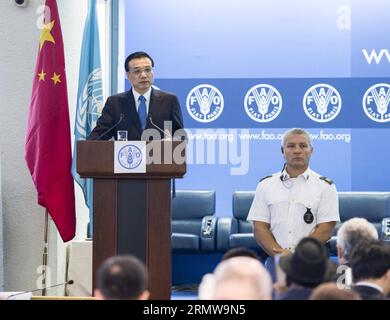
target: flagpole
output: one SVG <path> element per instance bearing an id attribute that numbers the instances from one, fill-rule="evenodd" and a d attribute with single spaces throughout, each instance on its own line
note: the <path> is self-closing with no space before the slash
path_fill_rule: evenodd
<path id="1" fill-rule="evenodd" d="M 45 218 L 44 237 L 44 246 L 43 253 L 42 272 L 42 296 L 46 296 L 46 277 L 47 271 L 46 273 L 47 268 L 48 254 L 48 239 L 49 217 L 48 211 L 46 208 L 45 213 Z"/>

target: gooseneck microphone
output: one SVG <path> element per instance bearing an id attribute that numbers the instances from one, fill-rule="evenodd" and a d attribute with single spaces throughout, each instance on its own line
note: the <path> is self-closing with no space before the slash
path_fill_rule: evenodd
<path id="1" fill-rule="evenodd" d="M 149 115 L 148 118 L 150 123 L 157 129 L 162 133 L 164 134 L 164 138 L 166 135 L 169 139 L 173 140 L 173 138 L 169 131 L 167 130 L 163 130 L 153 122 L 152 117 L 152 115 Z"/>
<path id="2" fill-rule="evenodd" d="M 148 118 L 151 124 L 162 133 L 163 133 L 165 138 L 167 135 L 170 140 L 174 140 L 172 136 L 168 130 L 165 131 L 163 130 L 153 122 L 152 117 L 152 115 L 149 115 Z M 175 180 L 173 177 L 172 182 L 172 198 L 175 198 L 176 196 L 176 189 Z"/>
<path id="3" fill-rule="evenodd" d="M 120 118 L 118 122 L 117 122 L 112 126 L 100 135 L 95 139 L 93 140 L 99 140 L 109 132 L 118 126 L 123 120 L 125 116 L 122 112 L 120 115 Z"/>
<path id="4" fill-rule="evenodd" d="M 71 285 L 75 282 L 73 280 L 69 280 L 66 282 L 50 286 L 45 287 L 40 289 L 36 289 L 28 291 L 25 291 L 9 295 L 7 298 L 7 300 L 9 300 L 13 297 L 24 294 L 29 293 L 30 293 L 43 290 L 44 289 L 50 289 L 58 286 L 67 285 Z"/>

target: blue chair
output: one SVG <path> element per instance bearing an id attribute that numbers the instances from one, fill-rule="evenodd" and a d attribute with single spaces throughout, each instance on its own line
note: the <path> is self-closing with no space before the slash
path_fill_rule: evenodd
<path id="1" fill-rule="evenodd" d="M 263 262 L 268 256 L 255 240 L 254 236 L 252 223 L 246 220 L 252 203 L 254 198 L 255 192 L 253 191 L 237 191 L 233 193 L 232 208 L 233 218 L 227 217 L 219 217 L 217 227 L 218 232 L 217 241 L 217 250 L 221 252 L 225 252 L 232 248 L 241 247 L 245 247 L 256 251 Z"/>
<path id="2" fill-rule="evenodd" d="M 215 216 L 215 190 L 177 190 L 176 195 L 172 200 L 172 249 L 173 253 L 188 253 L 211 252 L 215 250 L 216 217 Z"/>
<path id="3" fill-rule="evenodd" d="M 221 258 L 221 254 L 216 253 L 216 229 L 217 219 L 215 216 L 215 191 L 211 190 L 176 190 L 176 196 L 172 200 L 172 282 L 173 286 L 180 286 L 200 283 L 202 277 L 205 273 L 212 272 L 214 268 Z"/>

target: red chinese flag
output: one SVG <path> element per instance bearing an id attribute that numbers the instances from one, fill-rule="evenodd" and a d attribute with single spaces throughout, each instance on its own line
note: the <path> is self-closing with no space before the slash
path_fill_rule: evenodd
<path id="1" fill-rule="evenodd" d="M 45 207 L 53 219 L 64 242 L 71 240 L 75 235 L 76 222 L 75 211 L 74 185 L 71 170 L 71 146 L 70 125 L 68 105 L 63 42 L 56 0 L 46 0 L 44 25 L 41 31 L 39 49 L 34 77 L 27 127 L 25 147 L 25 159 L 38 193 L 38 202 L 41 206 Z"/>

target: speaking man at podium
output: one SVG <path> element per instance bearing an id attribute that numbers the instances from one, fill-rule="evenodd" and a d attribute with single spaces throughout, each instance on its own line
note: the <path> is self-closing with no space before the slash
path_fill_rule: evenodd
<path id="1" fill-rule="evenodd" d="M 152 88 L 154 73 L 153 75 L 154 60 L 145 52 L 138 51 L 131 54 L 127 57 L 124 64 L 128 79 L 133 87 L 129 91 L 121 93 L 108 97 L 104 107 L 95 127 L 89 136 L 87 140 L 108 140 L 113 137 L 116 141 L 118 131 L 127 131 L 127 140 L 141 140 L 144 129 L 152 129 L 157 130 L 162 139 L 169 137 L 172 138 L 178 129 L 183 129 L 183 122 L 181 110 L 178 99 L 175 95 Z"/>

